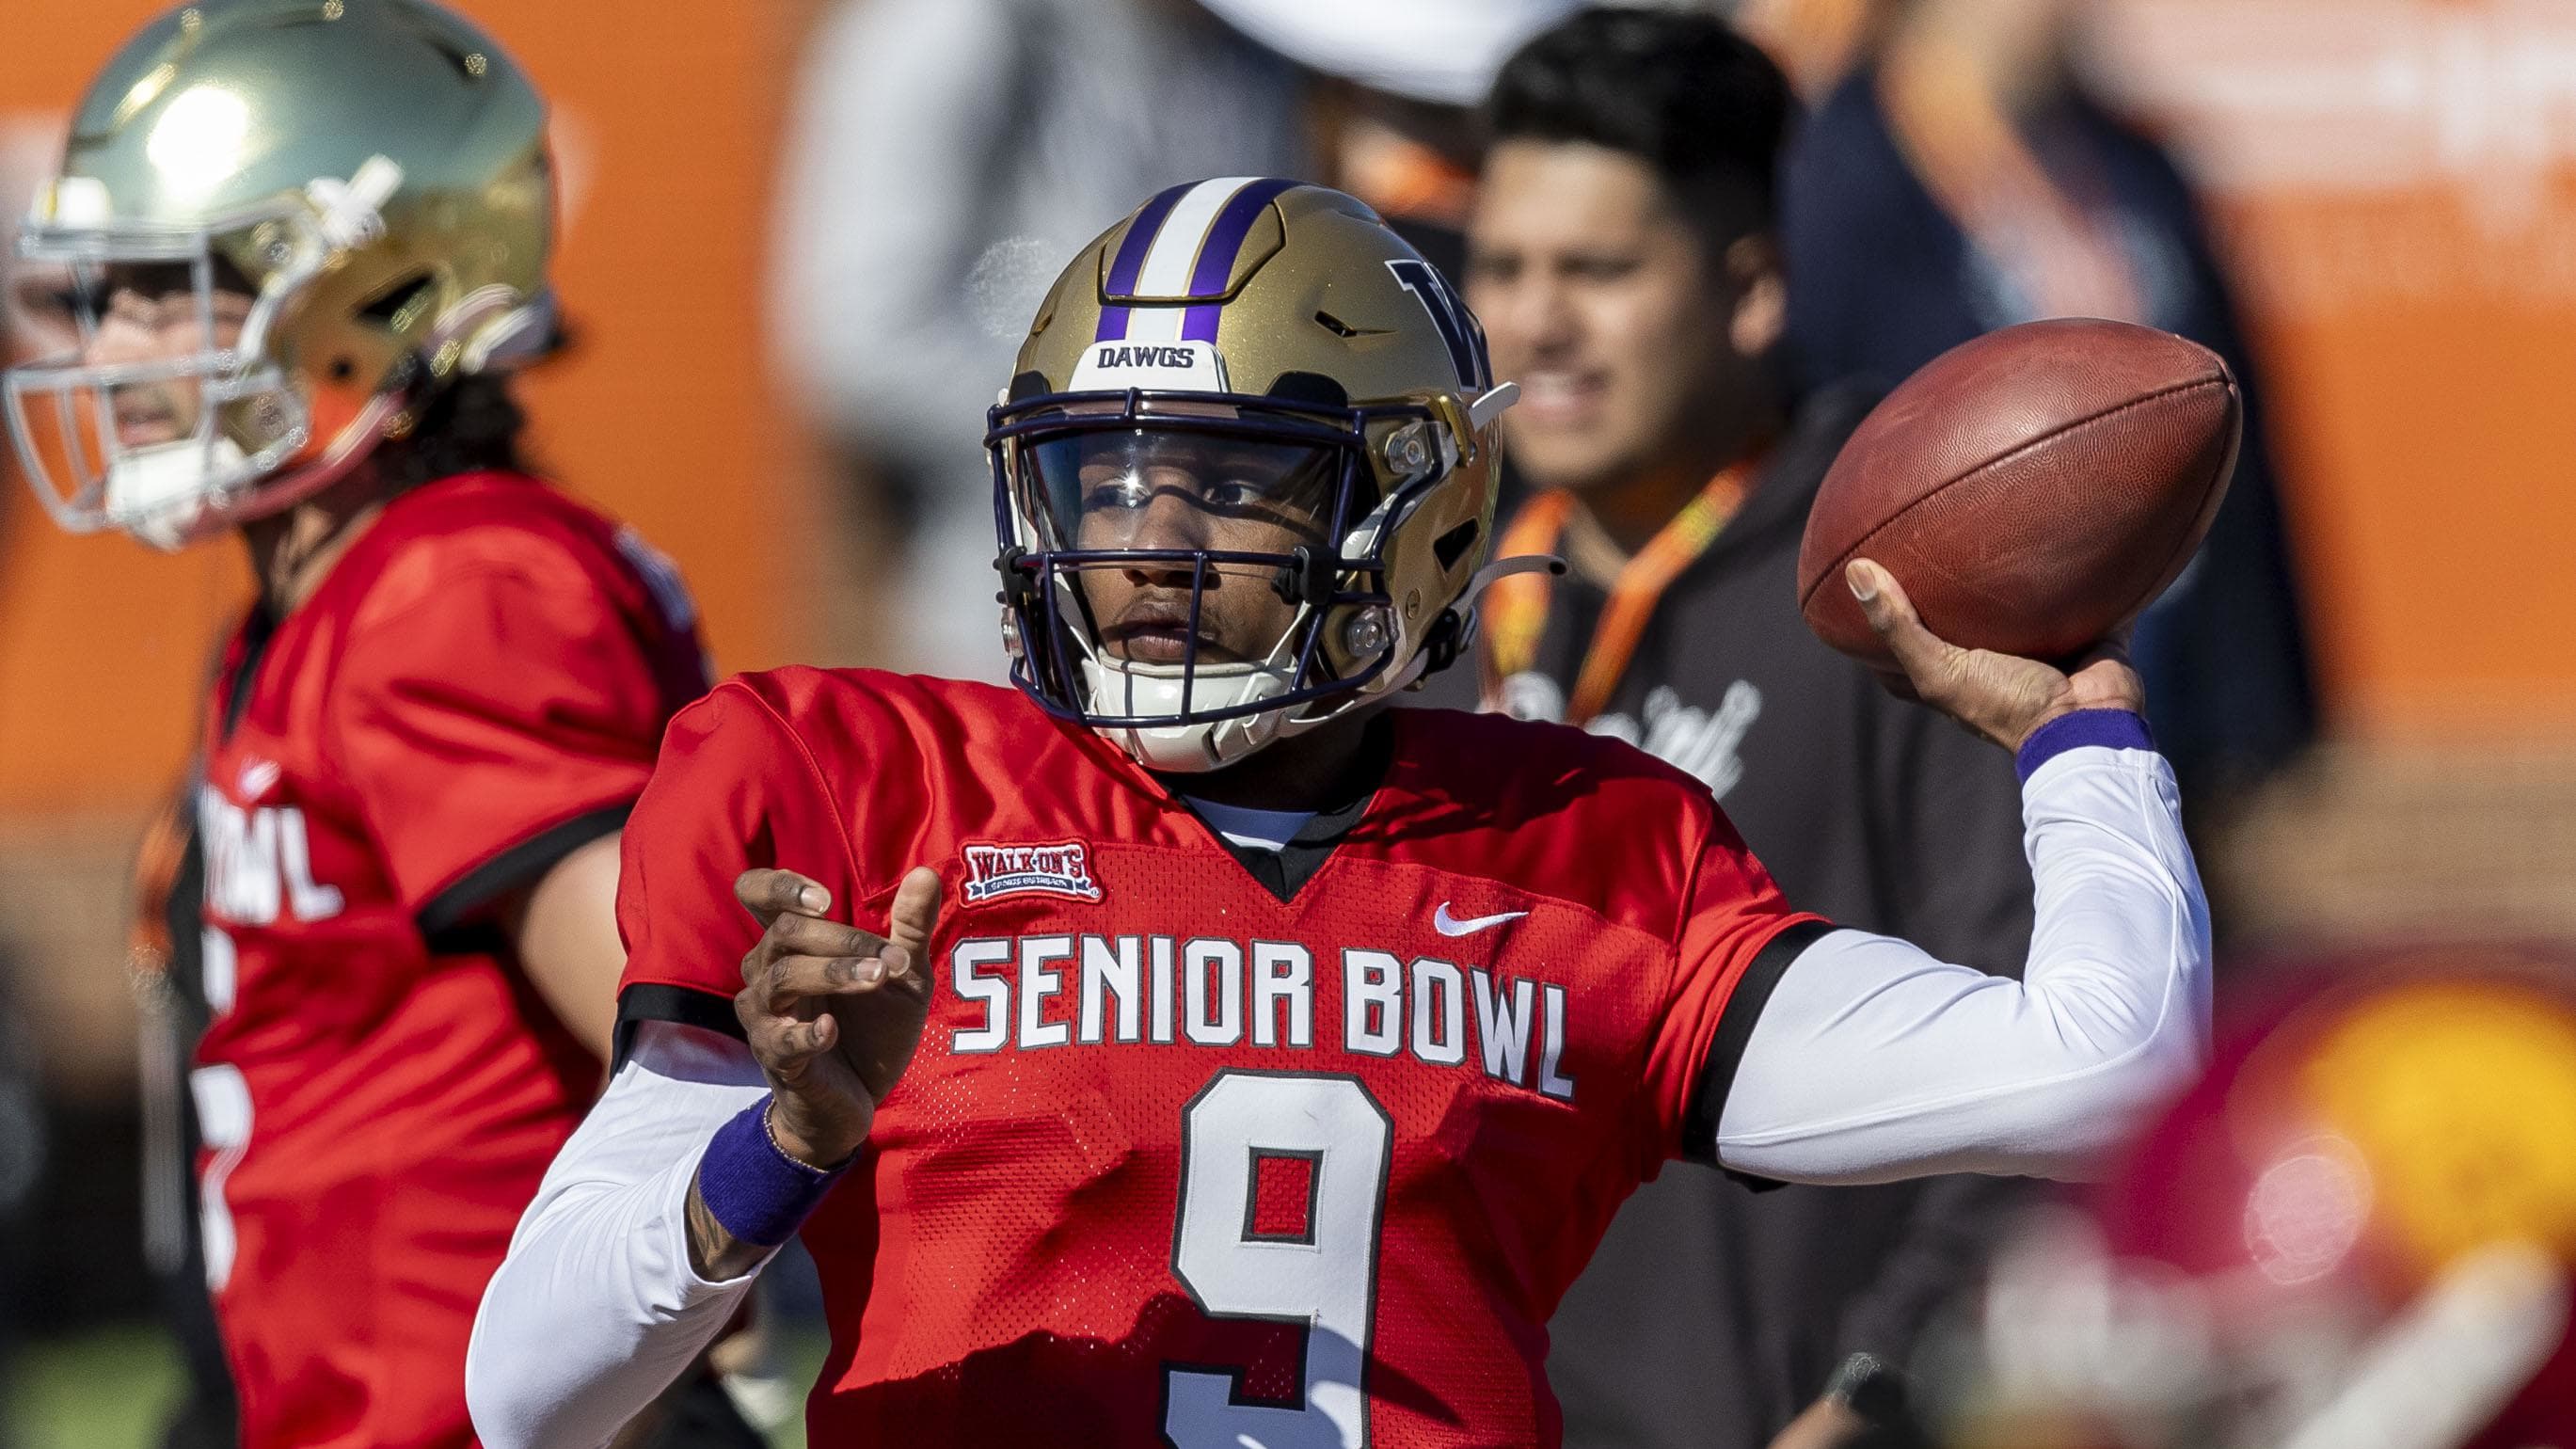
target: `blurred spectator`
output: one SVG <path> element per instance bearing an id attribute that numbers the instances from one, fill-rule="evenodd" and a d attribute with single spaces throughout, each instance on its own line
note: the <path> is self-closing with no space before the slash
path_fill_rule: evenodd
<path id="1" fill-rule="evenodd" d="M 888 596 L 906 601 L 906 616 L 888 621 L 897 667 L 997 679 L 1004 667 L 992 570 L 971 564 L 996 553 L 992 479 L 981 446 L 985 412 L 1008 379 L 1013 352 L 1057 265 L 1140 200 L 1176 182 L 1230 174 L 1306 174 L 1299 77 L 1293 67 L 1220 25 L 1189 0 L 847 0 L 819 24 L 786 142 L 775 312 L 787 362 L 857 475 L 876 474 L 911 527 L 903 578 Z"/>
<path id="2" fill-rule="evenodd" d="M 1809 500 L 1868 398 L 1829 390 L 1793 408 L 1774 375 L 1785 293 L 1773 235 L 1775 167 L 1793 104 L 1778 69 L 1714 17 L 1601 9 L 1569 19 L 1513 56 L 1493 90 L 1491 148 L 1469 232 L 1468 298 L 1486 327 L 1497 374 L 1525 388 L 1504 422 L 1506 450 L 1538 492 L 1507 526 L 1501 554 L 1562 553 L 1569 576 L 1505 578 L 1488 597 L 1481 653 L 1489 705 L 1621 736 L 1702 777 L 1790 897 L 1849 926 L 1901 934 L 1954 961 L 2017 965 L 2027 950 L 2031 900 L 2012 762 L 1929 712 L 1889 697 L 1862 667 L 1814 640 L 1795 607 L 1795 565 Z M 1853 1443 L 1880 1429 L 1848 1403 L 1822 1401 L 1840 1368 L 1902 1363 L 1924 1316 L 1973 1272 L 2016 1184 L 1958 1178 L 1867 1189 L 1755 1188 L 1715 1173 L 1671 1170 L 1630 1199 L 1552 1321 L 1549 1368 L 1574 1449 L 1737 1449 Z M 1433 702 L 1474 704 L 1463 667 L 1433 681 Z M 1872 1404 L 1892 1375 L 1841 1384 Z"/>
<path id="3" fill-rule="evenodd" d="M 2139 624 L 2133 646 L 2159 743 L 2185 781 L 2186 797 L 2204 806 L 2280 762 L 2310 738 L 2316 720 L 2308 658 L 2261 409 L 2262 392 L 2188 182 L 2156 146 L 2088 97 L 2068 59 L 2069 25 L 2081 0 L 1881 0 L 1862 59 L 1799 133 L 1786 168 L 1783 233 L 1788 254 L 1790 346 L 1800 381 L 1811 385 L 1860 375 L 1891 384 L 1947 348 L 1992 328 L 2052 315 L 2096 315 L 2150 323 L 2218 350 L 2245 386 L 2252 407 L 2234 485 L 2198 561 Z"/>

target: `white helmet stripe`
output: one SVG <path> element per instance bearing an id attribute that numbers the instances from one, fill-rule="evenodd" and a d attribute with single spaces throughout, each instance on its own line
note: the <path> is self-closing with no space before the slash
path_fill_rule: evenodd
<path id="1" fill-rule="evenodd" d="M 1156 236 L 1140 269 L 1134 296 L 1183 298 L 1189 294 L 1192 270 L 1220 213 L 1237 192 L 1261 177 L 1228 177 L 1199 182 L 1175 204 Z"/>
<path id="2" fill-rule="evenodd" d="M 1181 342 L 1184 322 L 1189 309 L 1185 304 L 1164 306 L 1136 306 L 1129 310 L 1125 341 L 1138 344 L 1174 345 Z"/>

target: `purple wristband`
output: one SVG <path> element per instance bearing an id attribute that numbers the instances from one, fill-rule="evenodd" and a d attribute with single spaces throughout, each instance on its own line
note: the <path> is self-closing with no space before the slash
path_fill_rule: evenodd
<path id="1" fill-rule="evenodd" d="M 736 1240 L 764 1247 L 775 1247 L 794 1234 L 848 1168 L 848 1162 L 828 1171 L 812 1167 L 789 1156 L 775 1143 L 764 1120 L 771 1100 L 766 1097 L 722 1124 L 705 1149 L 698 1170 L 698 1194 L 710 1214 Z"/>
<path id="2" fill-rule="evenodd" d="M 2017 752 L 2016 765 L 2020 779 L 2025 782 L 2046 763 L 2069 750 L 2090 747 L 2153 750 L 2155 745 L 2144 718 L 2128 710 L 2104 708 L 2076 711 L 2056 718 L 2039 727 L 2024 741 Z"/>

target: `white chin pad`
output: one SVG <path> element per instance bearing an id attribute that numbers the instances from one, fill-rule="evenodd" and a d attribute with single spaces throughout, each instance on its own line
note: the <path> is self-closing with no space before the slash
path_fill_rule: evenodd
<path id="1" fill-rule="evenodd" d="M 1283 720 L 1281 711 L 1266 711 L 1209 722 L 1136 727 L 1099 727 L 1099 731 L 1152 771 L 1195 773 L 1216 769 L 1246 757 L 1277 737 Z M 1181 666 L 1137 664 L 1086 655 L 1080 662 L 1095 713 L 1136 717 L 1180 714 L 1183 707 L 1184 672 Z M 1289 690 L 1292 671 L 1267 665 L 1201 665 L 1195 672 L 1189 704 L 1200 710 L 1229 708 L 1279 696 Z"/>
<path id="2" fill-rule="evenodd" d="M 121 449 L 108 468 L 103 511 L 110 520 L 140 540 L 157 548 L 175 550 L 198 536 L 219 490 L 207 480 L 233 474 L 246 460 L 241 448 L 226 437 L 208 443 L 193 439 L 148 447 Z"/>

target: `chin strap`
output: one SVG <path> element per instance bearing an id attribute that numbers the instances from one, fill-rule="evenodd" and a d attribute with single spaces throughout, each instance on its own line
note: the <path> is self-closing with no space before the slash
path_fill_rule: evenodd
<path id="1" fill-rule="evenodd" d="M 1452 608 L 1461 611 L 1470 611 L 1478 597 L 1493 584 L 1504 578 L 1524 573 L 1545 572 L 1552 576 L 1563 576 L 1569 569 L 1563 558 L 1552 555 L 1523 555 L 1492 561 L 1477 572 Z"/>

